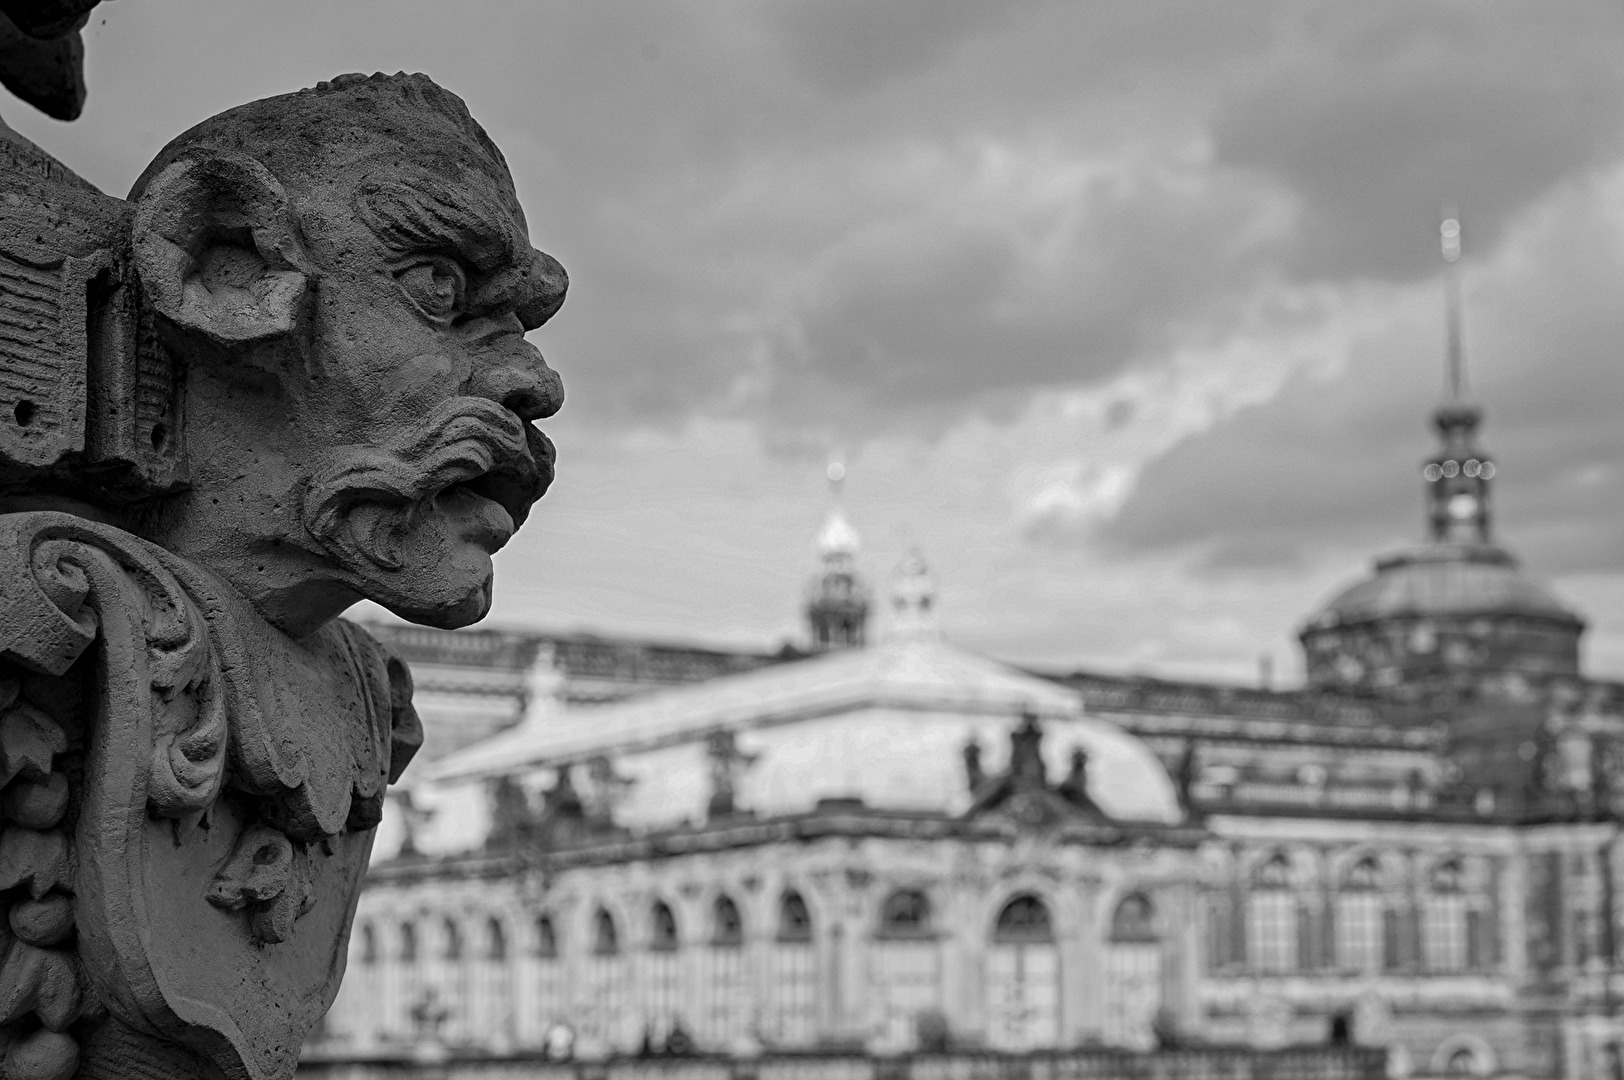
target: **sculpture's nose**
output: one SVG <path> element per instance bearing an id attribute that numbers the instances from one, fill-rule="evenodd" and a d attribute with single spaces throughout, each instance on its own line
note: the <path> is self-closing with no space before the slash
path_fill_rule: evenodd
<path id="1" fill-rule="evenodd" d="M 564 393 L 560 376 L 548 366 L 539 349 L 521 337 L 513 337 L 498 351 L 486 355 L 483 362 L 475 371 L 469 390 L 472 394 L 498 402 L 527 422 L 553 415 L 562 406 Z"/>

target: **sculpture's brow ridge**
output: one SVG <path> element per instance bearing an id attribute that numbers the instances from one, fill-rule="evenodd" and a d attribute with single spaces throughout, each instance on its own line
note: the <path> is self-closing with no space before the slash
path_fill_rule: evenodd
<path id="1" fill-rule="evenodd" d="M 391 252 L 400 255 L 429 251 L 455 251 L 476 270 L 487 271 L 515 261 L 529 246 L 502 209 L 489 199 L 468 188 L 454 190 L 442 182 L 428 179 L 415 183 L 388 182 L 363 184 L 356 196 L 356 209 L 364 222 Z"/>

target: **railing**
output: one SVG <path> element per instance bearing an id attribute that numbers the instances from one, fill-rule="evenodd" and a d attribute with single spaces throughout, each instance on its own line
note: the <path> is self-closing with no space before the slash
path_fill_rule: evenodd
<path id="1" fill-rule="evenodd" d="M 1263 1050 L 1234 1047 L 1206 1047 L 1142 1052 L 1106 1049 L 1041 1052 L 1021 1055 L 974 1052 L 877 1057 L 840 1053 L 804 1053 L 744 1058 L 709 1056 L 658 1059 L 622 1058 L 593 1062 L 559 1062 L 536 1056 L 478 1056 L 455 1053 L 431 1059 L 407 1054 L 345 1057 L 314 1054 L 301 1063 L 298 1076 L 312 1080 L 1382 1080 L 1386 1075 L 1386 1056 L 1383 1050 L 1359 1047 L 1309 1047 Z"/>

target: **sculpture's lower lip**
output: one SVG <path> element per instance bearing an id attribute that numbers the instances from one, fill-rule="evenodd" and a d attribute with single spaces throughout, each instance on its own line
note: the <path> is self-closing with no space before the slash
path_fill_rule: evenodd
<path id="1" fill-rule="evenodd" d="M 442 491 L 436 501 L 440 510 L 453 524 L 453 530 L 463 540 L 483 548 L 487 553 L 494 554 L 510 540 L 516 528 L 512 515 L 500 502 L 480 493 L 477 488 L 468 484 L 456 484 Z"/>

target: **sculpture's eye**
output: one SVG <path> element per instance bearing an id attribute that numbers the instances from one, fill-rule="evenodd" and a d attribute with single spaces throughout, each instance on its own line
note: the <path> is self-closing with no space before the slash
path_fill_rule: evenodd
<path id="1" fill-rule="evenodd" d="M 408 266 L 397 274 L 397 279 L 407 295 L 427 317 L 437 321 L 448 321 L 463 311 L 466 293 L 466 276 L 461 266 L 452 259 L 442 256 L 432 256 Z"/>

